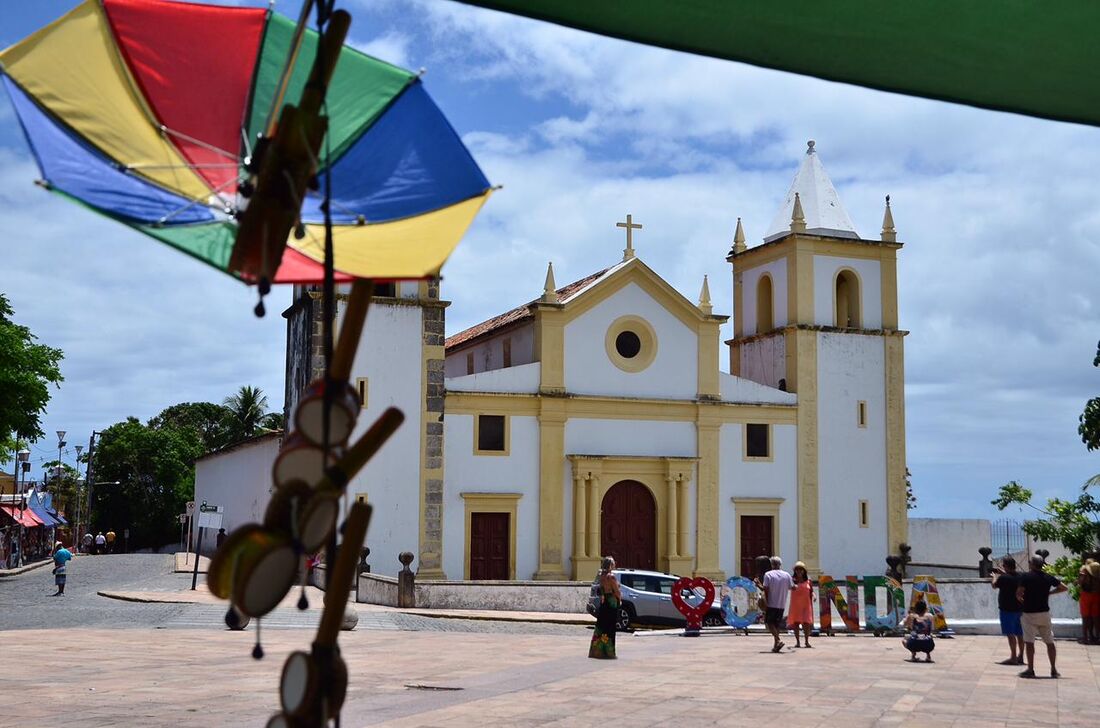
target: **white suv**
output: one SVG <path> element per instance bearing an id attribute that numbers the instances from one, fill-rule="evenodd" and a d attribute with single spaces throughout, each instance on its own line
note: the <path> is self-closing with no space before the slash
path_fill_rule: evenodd
<path id="1" fill-rule="evenodd" d="M 676 608 L 672 601 L 672 589 L 679 576 L 658 572 L 629 569 L 615 569 L 612 573 L 619 582 L 622 599 L 617 630 L 626 631 L 632 623 L 677 626 L 686 626 L 686 619 Z M 703 627 L 724 626 L 725 622 L 719 605 L 712 603 L 703 621 Z M 599 606 L 599 587 L 597 578 L 593 583 L 586 610 L 595 617 Z M 685 603 L 696 604 L 704 597 L 694 591 L 685 591 L 683 595 Z"/>

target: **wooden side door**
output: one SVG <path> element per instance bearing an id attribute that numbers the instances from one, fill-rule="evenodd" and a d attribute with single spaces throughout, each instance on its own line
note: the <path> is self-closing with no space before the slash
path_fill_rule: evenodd
<path id="1" fill-rule="evenodd" d="M 470 580 L 507 580 L 511 578 L 510 569 L 510 516 L 506 513 L 471 513 L 470 562 Z"/>
<path id="2" fill-rule="evenodd" d="M 741 550 L 739 575 L 751 578 L 756 575 L 755 566 L 755 559 L 759 556 L 773 556 L 773 531 L 774 525 L 772 516 L 752 516 L 742 515 L 739 520 Z"/>

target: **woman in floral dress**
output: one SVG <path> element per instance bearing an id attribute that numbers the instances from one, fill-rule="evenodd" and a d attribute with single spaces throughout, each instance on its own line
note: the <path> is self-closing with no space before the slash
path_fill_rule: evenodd
<path id="1" fill-rule="evenodd" d="M 621 595 L 618 582 L 613 573 L 615 566 L 614 558 L 603 557 L 599 577 L 599 586 L 600 604 L 590 646 L 589 657 L 597 659 L 616 659 L 615 641 L 616 627 L 621 604 Z"/>

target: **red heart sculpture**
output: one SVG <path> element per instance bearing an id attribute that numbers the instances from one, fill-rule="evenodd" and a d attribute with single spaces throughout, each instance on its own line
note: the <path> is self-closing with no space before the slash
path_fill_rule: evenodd
<path id="1" fill-rule="evenodd" d="M 713 583 L 709 579 L 702 577 L 680 577 L 673 586 L 672 599 L 675 608 L 685 616 L 688 630 L 697 630 L 701 628 L 703 619 L 707 614 L 714 600 L 715 590 Z M 700 588 L 704 591 L 704 599 L 697 605 L 693 606 L 684 601 L 682 591 L 693 591 Z"/>

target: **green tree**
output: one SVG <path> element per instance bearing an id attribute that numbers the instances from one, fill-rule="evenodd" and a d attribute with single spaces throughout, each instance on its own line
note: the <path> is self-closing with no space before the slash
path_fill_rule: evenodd
<path id="1" fill-rule="evenodd" d="M 1089 451 L 1100 449 L 1100 397 L 1094 397 L 1086 402 L 1085 408 L 1080 416 L 1078 432 Z M 1100 343 L 1098 343 L 1097 352 L 1093 362 L 1094 367 L 1100 367 Z"/>
<path id="2" fill-rule="evenodd" d="M 262 431 L 262 424 L 267 416 L 268 401 L 261 388 L 246 385 L 241 387 L 236 394 L 226 397 L 222 404 L 228 411 L 228 417 L 226 421 L 229 443 L 236 442 L 249 438 L 258 434 Z"/>
<path id="3" fill-rule="evenodd" d="M 194 493 L 194 460 L 205 452 L 202 438 L 195 429 L 165 424 L 159 427 L 148 427 L 132 417 L 103 430 L 94 457 L 94 471 L 97 482 L 118 481 L 119 485 L 102 486 L 94 490 L 93 527 L 98 530 L 130 528 L 129 546 L 133 548 L 158 547 L 175 540 L 178 526 L 177 517 Z"/>
<path id="4" fill-rule="evenodd" d="M 990 502 L 1001 511 L 1014 504 L 1028 507 L 1038 514 L 1037 518 L 1026 520 L 1022 527 L 1026 533 L 1039 540 L 1060 543 L 1074 555 L 1067 557 L 1060 557 L 1046 570 L 1059 576 L 1069 588 L 1072 596 L 1076 599 L 1078 595 L 1076 580 L 1082 561 L 1082 555 L 1095 549 L 1100 539 L 1100 504 L 1089 491 L 1089 487 L 1094 484 L 1095 478 L 1083 485 L 1081 495 L 1074 501 L 1053 498 L 1048 500 L 1045 509 L 1032 504 L 1033 492 L 1015 481 L 1010 482 L 1001 487 L 998 498 Z"/>
<path id="5" fill-rule="evenodd" d="M 58 385 L 63 379 L 59 366 L 64 354 L 61 350 L 34 343 L 37 339 L 28 328 L 14 323 L 11 319 L 13 311 L 6 297 L 0 293 L 0 394 L 0 464 L 9 461 L 17 447 L 18 437 L 35 440 L 44 436 L 41 426 L 41 417 L 50 399 L 49 384 Z"/>
<path id="6" fill-rule="evenodd" d="M 165 409 L 149 421 L 148 426 L 154 429 L 162 429 L 170 427 L 192 430 L 198 434 L 206 451 L 212 451 L 229 444 L 228 420 L 231 414 L 228 408 L 222 405 L 208 402 L 189 403 L 175 404 Z"/>
<path id="7" fill-rule="evenodd" d="M 917 498 L 913 490 L 911 479 L 912 477 L 908 467 L 906 467 L 905 475 L 906 491 L 906 504 L 907 510 L 914 510 L 917 506 Z"/>

